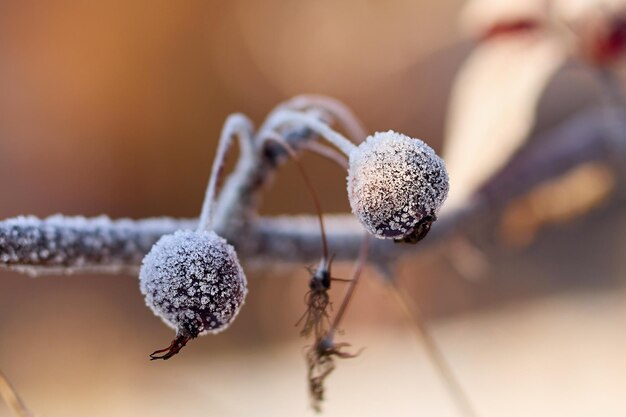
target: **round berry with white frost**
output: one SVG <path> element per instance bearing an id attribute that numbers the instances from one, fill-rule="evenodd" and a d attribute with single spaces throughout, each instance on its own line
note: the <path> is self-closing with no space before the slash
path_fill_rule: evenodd
<path id="1" fill-rule="evenodd" d="M 178 337 L 168 349 L 168 354 L 174 350 L 173 355 L 190 339 L 206 333 L 217 333 L 227 328 L 239 312 L 247 293 L 247 281 L 234 249 L 222 238 L 212 231 L 200 231 L 182 230 L 162 237 L 144 258 L 139 275 L 141 292 L 145 295 L 146 304 L 168 325 L 176 330 Z M 174 346 L 176 341 L 180 346 Z"/>
<path id="2" fill-rule="evenodd" d="M 348 193 L 352 211 L 368 231 L 377 237 L 414 242 L 424 237 L 446 197 L 449 189 L 447 172 L 443 160 L 424 142 L 390 130 L 386 132 L 378 132 L 370 136 L 349 155 L 348 186 Z"/>

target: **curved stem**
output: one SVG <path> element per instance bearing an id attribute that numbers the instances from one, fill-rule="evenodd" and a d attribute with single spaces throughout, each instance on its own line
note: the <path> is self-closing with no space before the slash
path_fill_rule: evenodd
<path id="1" fill-rule="evenodd" d="M 412 299 L 408 293 L 397 283 L 395 279 L 386 280 L 390 292 L 396 302 L 401 308 L 407 317 L 414 324 L 414 328 L 423 341 L 428 355 L 442 377 L 449 392 L 462 415 L 466 417 L 474 417 L 478 416 L 468 396 L 452 370 L 446 359 L 429 330 L 422 313 L 418 306 Z"/>
<path id="2" fill-rule="evenodd" d="M 367 132 L 364 128 L 362 123 L 350 109 L 340 101 L 328 96 L 320 95 L 299 95 L 289 100 L 277 107 L 277 109 L 283 109 L 304 110 L 308 108 L 315 108 L 320 109 L 328 113 L 336 119 L 346 131 L 355 143 L 359 143 L 366 138 Z"/>
<path id="3" fill-rule="evenodd" d="M 324 145 L 318 142 L 307 142 L 303 147 L 303 149 L 310 151 L 319 155 L 333 162 L 343 168 L 347 170 L 349 166 L 347 157 L 344 154 L 329 146 Z"/>
<path id="4" fill-rule="evenodd" d="M 364 234 L 360 249 L 358 258 L 355 265 L 355 269 L 353 273 L 347 290 L 343 300 L 327 334 L 325 340 L 328 341 L 332 341 L 334 334 L 337 330 L 346 312 L 348 306 L 354 294 L 358 282 L 359 282 L 362 271 L 366 263 L 369 246 L 369 235 Z"/>
<path id="5" fill-rule="evenodd" d="M 240 145 L 240 152 L 245 155 L 253 153 L 252 130 L 252 122 L 244 115 L 236 113 L 229 116 L 226 121 L 221 132 L 217 149 L 201 212 L 200 220 L 198 226 L 198 230 L 206 230 L 211 224 L 218 179 L 227 153 L 232 142 L 233 136 L 237 135 Z"/>
<path id="6" fill-rule="evenodd" d="M 312 182 L 298 158 L 298 156 L 294 149 L 275 132 L 271 132 L 265 137 L 265 141 L 271 141 L 281 146 L 295 163 L 308 189 L 314 204 L 316 211 L 319 223 L 321 235 L 323 252 L 323 262 L 329 262 L 329 252 L 325 229 L 320 201 Z"/>
<path id="7" fill-rule="evenodd" d="M 290 124 L 300 124 L 314 131 L 336 147 L 348 157 L 355 148 L 356 150 L 356 145 L 340 134 L 332 129 L 325 123 L 310 115 L 296 111 L 279 109 L 269 117 L 259 132 L 259 137 L 261 141 L 271 132 L 277 130 L 280 126 Z"/>

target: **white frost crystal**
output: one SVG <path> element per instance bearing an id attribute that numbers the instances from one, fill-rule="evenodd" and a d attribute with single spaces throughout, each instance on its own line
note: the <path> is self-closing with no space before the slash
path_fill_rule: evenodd
<path id="1" fill-rule="evenodd" d="M 87 218 L 80 216 L 71 217 L 59 215 L 55 215 L 42 219 L 31 216 L 21 216 L 0 221 L 0 268 L 8 268 L 33 275 L 87 272 L 110 273 L 135 272 L 135 266 L 140 263 L 144 255 L 161 236 L 179 229 L 196 227 L 196 220 L 174 220 L 166 218 L 155 218 L 139 220 L 124 219 L 112 220 L 105 216 Z"/>
<path id="2" fill-rule="evenodd" d="M 200 231 L 182 230 L 162 237 L 145 257 L 139 275 L 141 292 L 145 295 L 146 303 L 165 323 L 177 330 L 178 334 L 193 337 L 208 333 L 216 333 L 226 329 L 238 313 L 247 293 L 247 281 L 233 247 L 213 231 Z"/>
<path id="3" fill-rule="evenodd" d="M 350 154 L 348 177 L 348 194 L 352 210 L 367 230 L 379 238 L 400 239 L 414 232 L 420 221 L 430 216 L 434 219 L 437 212 L 445 200 L 449 189 L 447 172 L 443 160 L 424 142 L 393 131 L 375 133 Z"/>

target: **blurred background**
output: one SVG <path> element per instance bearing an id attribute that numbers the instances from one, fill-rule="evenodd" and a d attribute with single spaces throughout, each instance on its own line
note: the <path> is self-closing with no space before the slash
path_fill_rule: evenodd
<path id="1" fill-rule="evenodd" d="M 474 45 L 457 27 L 462 0 L 325 1 L 133 1 L 0 1 L 0 219 L 25 214 L 44 216 L 56 213 L 138 218 L 161 215 L 191 217 L 199 212 L 217 138 L 226 115 L 236 111 L 249 115 L 258 124 L 277 102 L 302 93 L 330 94 L 348 104 L 371 131 L 395 129 L 441 149 L 448 98 L 455 74 Z M 0 270 L 0 365 L 37 416 L 288 416 L 313 414 L 308 405 L 303 341 L 294 325 L 302 313 L 308 275 L 303 266 L 276 265 L 247 271 L 251 291 L 241 315 L 226 333 L 194 340 L 178 357 L 163 363 L 148 362 L 147 354 L 168 344 L 174 334 L 146 309 L 134 276 L 29 277 Z M 427 253 L 397 262 L 397 274 L 427 314 L 435 337 L 481 416 L 626 416 L 626 263 L 622 253 L 626 245 L 626 216 L 617 202 L 609 200 L 585 217 L 543 230 L 525 247 L 507 247 L 492 229 L 479 237 L 489 267 L 471 280 L 459 273 L 441 253 Z M 386 292 L 375 270 L 368 269 L 347 317 L 341 339 L 366 350 L 356 359 L 341 361 L 328 380 L 324 415 L 457 416 L 456 410 L 416 336 Z M 542 131 L 602 98 L 596 81 L 584 70 L 566 67 L 551 80 L 538 105 L 536 131 Z M 312 211 L 294 167 L 287 165 L 264 196 L 262 214 L 307 213 Z M 326 212 L 348 211 L 344 173 L 318 157 L 304 157 L 306 167 L 314 175 Z M 351 266 L 337 264 L 337 276 L 348 276 Z M 9 409 L 0 404 L 0 417 L 10 416 Z"/>

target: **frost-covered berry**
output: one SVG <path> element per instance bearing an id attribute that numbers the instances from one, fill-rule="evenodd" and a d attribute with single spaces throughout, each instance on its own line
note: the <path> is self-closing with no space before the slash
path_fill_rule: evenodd
<path id="1" fill-rule="evenodd" d="M 177 353 L 190 339 L 206 333 L 216 333 L 226 329 L 236 316 L 244 301 L 247 291 L 247 281 L 234 249 L 222 238 L 212 231 L 200 231 L 182 230 L 162 237 L 144 258 L 140 272 L 140 288 L 145 297 L 146 303 L 165 323 L 177 331 L 177 337 L 168 348 L 153 353 L 150 357 L 167 359 Z M 167 352 L 162 356 L 155 355 L 162 352 Z"/>
<path id="2" fill-rule="evenodd" d="M 447 172 L 443 160 L 424 142 L 393 131 L 375 133 L 349 154 L 348 193 L 352 210 L 366 229 L 377 237 L 414 242 L 424 237 L 428 231 L 447 195 L 449 189 Z"/>

